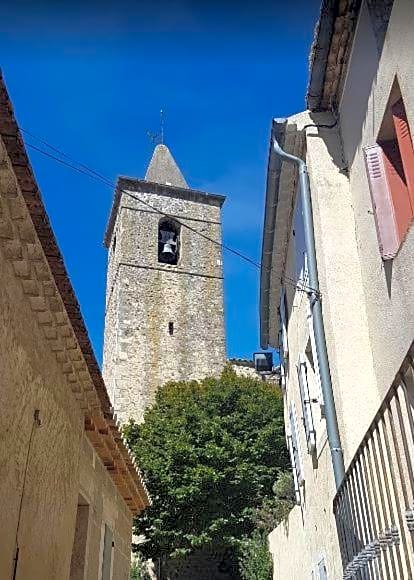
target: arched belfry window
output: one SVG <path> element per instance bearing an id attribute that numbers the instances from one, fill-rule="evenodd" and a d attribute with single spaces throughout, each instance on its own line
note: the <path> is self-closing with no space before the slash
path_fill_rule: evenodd
<path id="1" fill-rule="evenodd" d="M 180 250 L 180 224 L 171 219 L 166 219 L 164 218 L 160 220 L 158 230 L 158 261 L 162 263 L 172 264 L 174 265 L 178 263 Z"/>

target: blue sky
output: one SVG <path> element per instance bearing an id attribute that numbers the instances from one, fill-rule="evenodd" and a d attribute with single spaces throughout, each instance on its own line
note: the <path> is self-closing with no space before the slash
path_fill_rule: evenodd
<path id="1" fill-rule="evenodd" d="M 172 0 L 148 3 L 70 3 L 58 9 L 54 3 L 20 3 L 3 7 L 0 28 L 1 65 L 20 125 L 115 181 L 117 175 L 143 177 L 153 149 L 146 131 L 158 131 L 160 107 L 165 110 L 165 139 L 191 187 L 227 195 L 223 223 L 224 242 L 260 261 L 260 255 L 268 142 L 271 119 L 303 110 L 308 71 L 308 54 L 319 9 L 318 0 L 301 1 L 196 2 Z M 101 361 L 106 263 L 106 252 L 101 243 L 112 199 L 111 190 L 30 150 L 29 154 L 97 355 Z M 258 270 L 236 257 L 224 252 L 226 329 L 229 356 L 249 357 L 258 346 Z"/>

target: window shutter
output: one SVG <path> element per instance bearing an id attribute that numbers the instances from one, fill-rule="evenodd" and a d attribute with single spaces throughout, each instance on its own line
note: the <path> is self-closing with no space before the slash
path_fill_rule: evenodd
<path id="1" fill-rule="evenodd" d="M 288 354 L 287 326 L 286 296 L 285 290 L 283 287 L 281 294 L 279 309 L 280 317 L 280 324 L 282 336 L 282 347 L 283 357 L 286 358 Z"/>
<path id="2" fill-rule="evenodd" d="M 307 306 L 307 315 L 309 334 L 310 339 L 313 362 L 315 373 L 316 382 L 316 386 L 318 394 L 319 403 L 322 408 L 324 408 L 324 401 L 321 382 L 320 375 L 318 358 L 315 337 L 313 321 L 313 315 L 311 309 L 310 302 L 308 299 Z"/>
<path id="3" fill-rule="evenodd" d="M 282 357 L 280 360 L 280 381 L 282 392 L 285 393 L 286 391 L 286 378 L 285 363 Z"/>
<path id="4" fill-rule="evenodd" d="M 295 464 L 295 457 L 293 448 L 292 437 L 291 435 L 288 435 L 287 438 L 290 457 L 292 467 L 293 477 L 294 488 L 295 494 L 296 504 L 301 505 L 301 497 L 299 484 L 299 480 L 297 468 Z"/>
<path id="5" fill-rule="evenodd" d="M 296 472 L 296 478 L 299 487 L 304 481 L 304 477 L 299 440 L 299 436 L 297 426 L 296 415 L 294 407 L 292 403 L 291 403 L 289 415 L 290 429 L 290 434 L 291 456 L 292 466 L 294 470 L 294 478 Z"/>
<path id="6" fill-rule="evenodd" d="M 298 378 L 302 407 L 302 412 L 308 450 L 308 453 L 313 454 L 316 449 L 316 435 L 312 411 L 308 380 L 307 375 L 307 367 L 304 356 L 301 355 L 297 366 Z"/>
<path id="7" fill-rule="evenodd" d="M 411 213 L 412 217 L 414 214 L 414 152 L 409 127 L 404 106 L 402 99 L 399 99 L 392 107 L 393 120 L 398 142 L 403 167 L 409 194 Z"/>
<path id="8" fill-rule="evenodd" d="M 397 253 L 399 246 L 399 240 L 394 211 L 384 163 L 384 156 L 380 145 L 365 147 L 365 155 L 367 172 L 375 216 L 381 256 L 385 260 L 392 259 Z"/>
<path id="9" fill-rule="evenodd" d="M 327 571 L 324 558 L 321 560 L 320 560 L 318 564 L 318 568 L 319 580 L 328 580 Z"/>

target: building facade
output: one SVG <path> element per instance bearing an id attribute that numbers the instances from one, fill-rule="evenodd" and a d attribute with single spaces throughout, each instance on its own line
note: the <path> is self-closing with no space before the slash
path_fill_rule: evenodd
<path id="1" fill-rule="evenodd" d="M 287 519 L 269 535 L 275 579 L 330 578 L 393 579 L 414 578 L 413 530 L 414 472 L 414 381 L 413 358 L 414 320 L 414 147 L 414 100 L 412 58 L 414 51 L 414 5 L 408 1 L 380 2 L 365 0 L 358 2 L 323 2 L 312 51 L 307 112 L 273 121 L 268 169 L 261 280 L 261 346 L 279 348 L 281 355 L 287 441 L 291 454 L 297 503 Z M 327 430 L 326 384 L 320 374 L 320 353 L 316 347 L 314 322 L 310 305 L 313 290 L 309 285 L 307 261 L 308 245 L 295 165 L 284 161 L 274 152 L 273 138 L 286 152 L 305 160 L 309 176 L 313 222 L 323 318 L 334 404 L 345 467 L 341 484 L 334 483 L 329 434 Z"/>
<path id="2" fill-rule="evenodd" d="M 161 143 L 155 148 L 145 179 L 119 178 L 104 243 L 108 249 L 108 263 L 104 355 L 104 375 L 117 416 L 125 422 L 130 418 L 141 421 L 146 407 L 154 402 L 157 389 L 170 380 L 190 380 L 220 375 L 225 363 L 225 353 L 221 229 L 221 209 L 224 197 L 190 189 L 167 147 Z"/>
<path id="3" fill-rule="evenodd" d="M 80 311 L 35 180 L 2 78 L 0 78 L 0 378 L 0 514 L 0 578 L 18 580 L 128 580 L 129 574 L 133 517 L 149 505 L 149 497 L 133 459 L 123 441 L 120 430 L 115 421 L 105 386 L 88 337 Z"/>

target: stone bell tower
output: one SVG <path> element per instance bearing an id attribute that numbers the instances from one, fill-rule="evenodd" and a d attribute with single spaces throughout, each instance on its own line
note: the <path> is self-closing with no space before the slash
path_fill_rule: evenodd
<path id="1" fill-rule="evenodd" d="M 203 238 L 202 234 L 221 243 L 221 208 L 225 197 L 190 189 L 167 147 L 162 144 L 156 146 L 144 179 L 119 177 L 105 239 L 108 256 L 103 372 L 115 412 L 124 423 L 131 417 L 141 422 L 145 408 L 153 403 L 157 390 L 169 380 L 188 380 L 219 375 L 225 363 L 222 255 L 221 247 Z"/>

